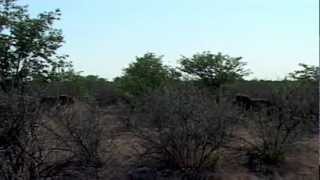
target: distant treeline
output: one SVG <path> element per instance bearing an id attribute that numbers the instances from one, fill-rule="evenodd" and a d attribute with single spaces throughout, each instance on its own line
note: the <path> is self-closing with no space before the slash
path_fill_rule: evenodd
<path id="1" fill-rule="evenodd" d="M 48 85 L 64 83 L 67 87 L 62 87 L 78 96 L 86 96 L 98 86 L 112 85 L 126 94 L 135 96 L 168 84 L 180 82 L 189 82 L 215 89 L 220 87 L 225 84 L 240 81 L 244 81 L 244 77 L 250 74 L 250 70 L 246 68 L 246 62 L 243 62 L 241 57 L 233 57 L 220 53 L 214 54 L 208 51 L 196 54 L 190 57 L 183 57 L 178 61 L 178 67 L 171 67 L 163 64 L 162 57 L 152 53 L 147 53 L 141 57 L 137 57 L 128 67 L 124 69 L 122 76 L 116 78 L 111 82 L 96 76 L 83 76 L 73 69 L 72 62 L 68 61 L 67 55 L 61 55 L 56 51 L 64 44 L 64 38 L 61 29 L 54 28 L 54 23 L 60 19 L 61 14 L 59 9 L 54 11 L 41 13 L 36 17 L 32 17 L 28 12 L 27 7 L 18 5 L 15 0 L 0 1 L 0 82 L 1 90 L 7 93 L 15 91 L 15 93 L 22 94 L 27 91 L 31 84 L 42 90 Z M 311 65 L 300 64 L 301 69 L 288 74 L 286 80 L 313 81 L 317 80 L 319 68 Z"/>

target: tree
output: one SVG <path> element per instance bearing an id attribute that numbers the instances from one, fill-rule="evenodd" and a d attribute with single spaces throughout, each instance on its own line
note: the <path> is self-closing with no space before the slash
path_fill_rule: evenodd
<path id="1" fill-rule="evenodd" d="M 301 70 L 296 70 L 292 72 L 288 75 L 290 79 L 301 81 L 317 81 L 319 77 L 319 67 L 311 65 L 307 65 L 307 64 L 300 63 L 299 66 L 303 69 Z"/>
<path id="2" fill-rule="evenodd" d="M 59 9 L 52 12 L 41 13 L 36 17 L 31 17 L 26 6 L 21 6 L 16 4 L 16 0 L 0 0 L 0 80 L 0 84 L 3 91 L 7 92 L 13 89 L 13 87 L 21 93 L 23 90 L 23 83 L 36 79 L 47 81 L 54 73 L 52 72 L 61 72 L 66 67 L 70 67 L 71 64 L 65 60 L 66 56 L 61 56 L 57 54 L 57 50 L 61 47 L 64 41 L 61 30 L 53 28 L 54 21 L 59 20 L 60 13 Z"/>
<path id="3" fill-rule="evenodd" d="M 161 86 L 170 81 L 177 80 L 181 75 L 173 69 L 166 66 L 162 64 L 162 56 L 157 56 L 153 53 L 147 53 L 141 57 L 136 57 L 136 61 L 130 64 L 128 68 L 124 69 L 124 75 L 115 79 L 115 83 L 123 90 L 131 95 L 140 95 L 150 90 L 153 90 Z"/>
<path id="4" fill-rule="evenodd" d="M 199 78 L 205 85 L 218 88 L 224 83 L 236 80 L 241 80 L 245 76 L 249 75 L 249 71 L 243 67 L 247 64 L 241 61 L 242 57 L 231 57 L 227 55 L 224 55 L 220 53 L 216 54 L 212 54 L 211 52 L 207 51 L 206 52 L 200 53 L 194 55 L 190 58 L 184 57 L 179 61 L 181 66 L 179 69 L 184 72 L 193 77 Z"/>

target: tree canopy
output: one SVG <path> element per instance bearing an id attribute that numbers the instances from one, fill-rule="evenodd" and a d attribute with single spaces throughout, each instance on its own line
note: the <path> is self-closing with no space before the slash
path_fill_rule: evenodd
<path id="1" fill-rule="evenodd" d="M 136 61 L 130 64 L 128 68 L 124 69 L 124 75 L 115 79 L 115 83 L 123 90 L 128 93 L 132 95 L 139 95 L 151 90 L 155 89 L 161 86 L 170 81 L 178 79 L 180 76 L 179 72 L 175 71 L 174 69 L 167 66 L 163 65 L 162 60 L 162 56 L 158 56 L 153 53 L 147 53 L 140 57 L 136 57 Z"/>
<path id="2" fill-rule="evenodd" d="M 242 57 L 231 57 L 227 55 L 221 54 L 223 53 L 213 54 L 208 51 L 204 51 L 206 52 L 195 54 L 191 58 L 183 57 L 180 61 L 180 70 L 184 72 L 193 77 L 200 79 L 205 85 L 215 87 L 219 87 L 223 84 L 230 81 L 239 80 L 243 79 L 243 77 L 249 75 L 249 70 L 245 68 L 246 63 L 241 61 Z"/>
<path id="3" fill-rule="evenodd" d="M 62 72 L 67 67 L 71 67 L 71 63 L 66 61 L 66 56 L 58 55 L 57 51 L 62 45 L 64 41 L 63 38 L 62 31 L 53 27 L 55 21 L 59 20 L 60 15 L 61 15 L 59 10 L 41 13 L 36 17 L 31 17 L 26 6 L 17 5 L 15 0 L 0 0 L 0 71 L 0 84 L 2 90 L 7 91 L 14 86 L 18 89 L 22 87 L 23 82 L 24 82 L 36 79 L 44 81 L 54 77 L 58 72 Z"/>
<path id="4" fill-rule="evenodd" d="M 294 80 L 305 81 L 317 81 L 319 77 L 319 67 L 313 65 L 309 65 L 302 63 L 299 64 L 299 65 L 301 68 L 301 70 L 296 70 L 290 73 L 289 74 L 289 78 Z"/>

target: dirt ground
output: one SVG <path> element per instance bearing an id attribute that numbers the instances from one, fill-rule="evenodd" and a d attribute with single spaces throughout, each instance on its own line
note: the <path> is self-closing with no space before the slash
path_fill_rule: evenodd
<path id="1" fill-rule="evenodd" d="M 283 180 L 319 180 L 318 158 L 319 160 L 318 151 L 318 136 L 313 136 L 315 137 L 305 139 L 297 143 L 297 148 L 292 149 L 285 161 L 280 167 L 274 169 L 274 174 L 269 177 L 262 177 L 248 170 L 241 162 L 241 155 L 227 150 L 224 152 L 224 156 L 220 162 L 217 172 L 208 176 L 207 180 L 262 180 L 266 179 Z M 125 131 L 120 122 L 116 123 L 118 119 L 116 115 L 109 115 L 104 117 L 106 118 L 110 124 L 109 126 L 114 134 L 113 147 L 112 151 L 114 159 L 113 162 L 114 163 L 113 176 L 111 179 L 127 179 L 127 175 L 128 173 L 137 161 L 137 153 L 144 148 L 139 147 L 139 139 L 129 132 Z M 238 132 L 245 133 L 242 129 Z M 168 180 L 172 178 L 164 178 Z"/>

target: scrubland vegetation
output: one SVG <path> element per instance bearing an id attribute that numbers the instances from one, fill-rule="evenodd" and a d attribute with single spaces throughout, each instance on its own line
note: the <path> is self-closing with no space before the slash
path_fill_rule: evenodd
<path id="1" fill-rule="evenodd" d="M 43 13 L 36 17 L 30 17 L 26 7 L 18 6 L 14 0 L 0 0 L 0 175 L 0 180 L 89 179 L 118 179 L 141 180 L 166 179 L 209 180 L 299 179 L 314 180 L 319 178 L 318 154 L 318 114 L 319 110 L 318 89 L 319 68 L 311 65 L 301 64 L 300 69 L 291 73 L 281 81 L 255 80 L 244 80 L 250 71 L 241 57 L 231 57 L 222 53 L 214 54 L 208 51 L 179 59 L 177 67 L 170 67 L 162 63 L 162 57 L 150 52 L 137 58 L 124 70 L 122 75 L 111 81 L 93 75 L 85 76 L 73 69 L 72 63 L 67 61 L 67 56 L 57 54 L 57 50 L 63 45 L 63 37 L 60 30 L 53 28 L 53 24 L 61 16 L 59 11 Z"/>

